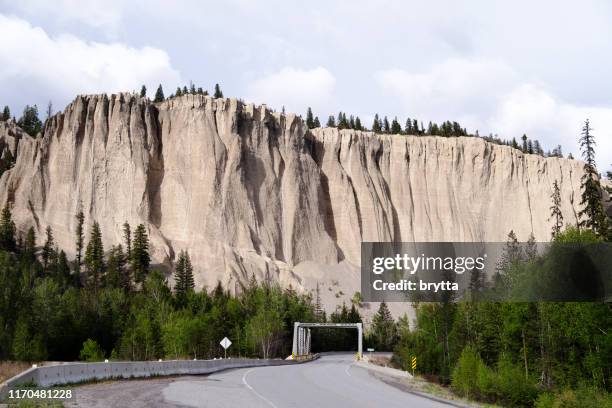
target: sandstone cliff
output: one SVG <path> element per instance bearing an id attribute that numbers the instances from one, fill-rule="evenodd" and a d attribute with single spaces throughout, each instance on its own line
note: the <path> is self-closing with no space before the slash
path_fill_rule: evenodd
<path id="1" fill-rule="evenodd" d="M 81 208 L 85 213 L 87 231 L 94 219 L 100 223 L 106 248 L 121 241 L 121 226 L 126 220 L 133 226 L 144 222 L 150 234 L 154 262 L 168 265 L 182 248 L 189 251 L 196 270 L 196 285 L 212 285 L 219 279 L 230 287 L 254 273 L 301 288 L 321 279 L 321 265 L 359 265 L 361 241 L 504 241 L 511 228 L 522 241 L 532 233 L 541 242 L 550 239 L 550 189 L 555 178 L 560 184 L 566 225 L 576 223 L 582 162 L 524 154 L 510 147 L 491 144 L 479 138 L 454 138 L 383 135 L 331 128 L 307 130 L 300 117 L 272 112 L 264 106 L 248 105 L 234 99 L 219 99 L 193 94 L 155 104 L 132 94 L 80 96 L 50 120 L 41 138 L 30 138 L 10 123 L 0 123 L 0 148 L 10 148 L 17 158 L 15 166 L 0 177 L 0 204 L 11 201 L 17 226 L 23 231 L 33 224 L 40 240 L 47 225 L 52 226 L 58 246 L 74 254 L 75 215 Z"/>

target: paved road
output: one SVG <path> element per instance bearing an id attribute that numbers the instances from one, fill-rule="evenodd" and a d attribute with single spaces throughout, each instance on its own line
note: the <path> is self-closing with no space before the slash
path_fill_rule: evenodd
<path id="1" fill-rule="evenodd" d="M 323 356 L 314 362 L 290 366 L 263 367 L 225 371 L 207 376 L 196 376 L 112 382 L 88 385 L 77 388 L 77 406 L 90 407 L 201 407 L 280 408 L 317 407 L 321 408 L 360 407 L 404 408 L 411 407 L 436 408 L 449 407 L 447 405 L 402 391 L 377 379 L 367 369 L 354 365 L 354 355 L 339 354 Z"/>

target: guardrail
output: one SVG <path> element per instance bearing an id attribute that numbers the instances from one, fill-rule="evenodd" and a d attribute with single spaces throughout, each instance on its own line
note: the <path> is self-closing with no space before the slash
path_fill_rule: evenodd
<path id="1" fill-rule="evenodd" d="M 298 364 L 316 359 L 319 355 L 314 355 L 309 359 L 293 360 L 271 359 L 227 359 L 205 360 L 184 360 L 152 361 L 81 363 L 65 363 L 47 366 L 33 367 L 11 378 L 0 385 L 0 401 L 9 388 L 27 384 L 34 384 L 40 387 L 46 387 L 99 380 L 141 378 L 156 376 L 195 375 L 208 374 L 228 369 L 264 366 L 272 366 Z"/>

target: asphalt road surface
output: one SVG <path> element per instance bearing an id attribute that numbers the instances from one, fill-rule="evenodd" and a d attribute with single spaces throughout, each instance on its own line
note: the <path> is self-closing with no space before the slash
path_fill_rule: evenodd
<path id="1" fill-rule="evenodd" d="M 118 381 L 86 385 L 76 388 L 77 405 L 81 407 L 171 407 L 277 408 L 317 407 L 322 408 L 356 407 L 399 408 L 415 407 L 432 408 L 450 407 L 448 405 L 406 392 L 380 381 L 365 368 L 354 365 L 354 354 L 337 354 L 323 356 L 316 361 L 297 365 L 249 368 L 224 371 L 206 376 L 189 376 L 143 380 Z"/>

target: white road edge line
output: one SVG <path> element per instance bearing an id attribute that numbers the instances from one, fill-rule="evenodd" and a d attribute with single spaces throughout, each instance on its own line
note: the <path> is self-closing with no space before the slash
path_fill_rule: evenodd
<path id="1" fill-rule="evenodd" d="M 354 365 L 354 363 L 352 363 L 348 365 L 347 366 L 345 370 L 346 374 L 350 377 L 352 377 L 352 376 L 349 371 L 350 367 Z"/>
<path id="2" fill-rule="evenodd" d="M 242 381 L 244 385 L 258 397 L 262 400 L 268 404 L 273 408 L 278 408 L 277 406 L 265 397 L 259 393 L 249 384 L 248 383 L 246 379 L 247 379 L 248 374 L 252 372 L 252 371 L 256 369 L 254 368 L 245 372 L 242 378 Z"/>

